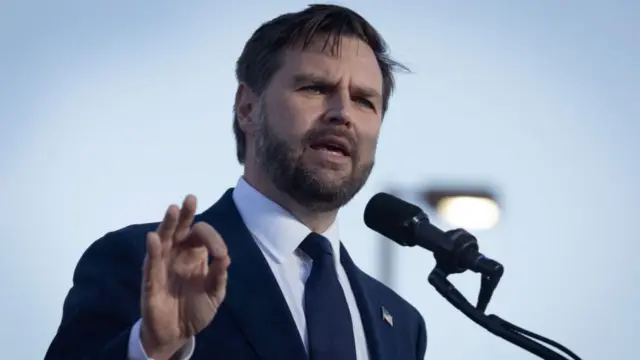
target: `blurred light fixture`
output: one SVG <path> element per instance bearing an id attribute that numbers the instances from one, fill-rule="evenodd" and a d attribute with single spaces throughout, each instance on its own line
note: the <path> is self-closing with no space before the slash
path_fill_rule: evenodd
<path id="1" fill-rule="evenodd" d="M 488 189 L 466 188 L 462 187 L 460 188 L 433 188 L 423 192 L 423 197 L 431 208 L 449 225 L 456 228 L 463 228 L 469 230 L 481 230 L 493 228 L 497 225 L 500 219 L 500 208 L 494 192 Z"/>

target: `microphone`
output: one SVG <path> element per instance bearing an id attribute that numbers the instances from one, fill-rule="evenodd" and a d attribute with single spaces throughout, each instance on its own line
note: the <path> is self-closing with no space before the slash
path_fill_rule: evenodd
<path id="1" fill-rule="evenodd" d="M 387 193 L 382 192 L 373 196 L 365 207 L 364 220 L 366 226 L 402 246 L 418 246 L 433 252 L 439 266 L 449 274 L 460 273 L 468 270 L 488 276 L 500 278 L 504 270 L 502 265 L 479 252 L 479 247 L 475 237 L 463 229 L 457 229 L 445 232 L 431 224 L 428 217 L 419 207 Z"/>
<path id="2" fill-rule="evenodd" d="M 495 335 L 545 360 L 566 360 L 568 359 L 540 343 L 545 343 L 559 349 L 575 360 L 581 360 L 576 354 L 557 342 L 517 326 L 493 314 L 488 315 L 484 313 L 495 289 L 504 271 L 502 265 L 480 253 L 476 237 L 461 229 L 444 232 L 431 224 L 426 214 L 417 206 L 386 193 L 378 193 L 371 198 L 365 208 L 364 221 L 367 227 L 403 246 L 419 246 L 434 253 L 436 265 L 428 277 L 429 282 L 447 301 L 473 321 Z M 448 275 L 462 272 L 469 270 L 482 274 L 482 280 L 477 303 L 475 307 L 446 279 Z"/>

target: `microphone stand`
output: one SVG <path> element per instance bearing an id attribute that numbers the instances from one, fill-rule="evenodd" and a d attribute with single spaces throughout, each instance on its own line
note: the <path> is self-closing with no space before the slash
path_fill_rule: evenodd
<path id="1" fill-rule="evenodd" d="M 540 342 L 550 345 L 567 354 L 572 360 L 581 360 L 578 356 L 565 347 L 558 343 L 512 324 L 493 314 L 487 315 L 484 312 L 497 285 L 503 272 L 502 266 L 497 266 L 493 269 L 487 269 L 481 272 L 482 277 L 477 306 L 475 307 L 447 280 L 447 276 L 456 273 L 460 273 L 466 270 L 452 265 L 458 262 L 448 254 L 436 253 L 436 266 L 429 275 L 428 282 L 450 303 L 470 319 L 485 329 L 497 336 L 502 338 L 519 347 L 546 360 L 568 360 L 564 356 L 541 344 Z M 533 339 L 540 341 L 536 343 Z"/>

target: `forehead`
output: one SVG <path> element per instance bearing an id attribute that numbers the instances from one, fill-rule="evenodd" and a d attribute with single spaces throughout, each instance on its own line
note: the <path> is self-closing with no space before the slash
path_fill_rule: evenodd
<path id="1" fill-rule="evenodd" d="M 382 92 L 383 83 L 381 70 L 373 51 L 366 43 L 359 39 L 350 37 L 342 37 L 337 44 L 332 38 L 319 37 L 304 48 L 297 46 L 285 51 L 282 60 L 281 67 L 276 77 L 290 78 L 302 73 L 317 75 L 337 81 L 347 77 L 350 82 L 370 87 Z"/>

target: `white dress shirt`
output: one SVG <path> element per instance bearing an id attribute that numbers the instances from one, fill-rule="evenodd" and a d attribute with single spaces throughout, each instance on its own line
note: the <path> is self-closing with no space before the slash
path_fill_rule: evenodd
<path id="1" fill-rule="evenodd" d="M 304 309 L 304 287 L 312 266 L 312 260 L 297 247 L 311 231 L 287 211 L 264 196 L 241 178 L 233 192 L 233 199 L 243 220 L 265 257 L 282 291 L 305 346 L 308 350 L 306 324 Z M 329 240 L 334 251 L 339 281 L 342 286 L 352 318 L 357 360 L 369 360 L 369 355 L 363 326 L 355 298 L 345 271 L 340 262 L 340 243 L 337 223 L 334 223 L 323 235 Z M 140 342 L 139 334 L 140 320 L 133 326 L 129 340 L 128 360 L 154 360 L 147 357 Z M 196 346 L 194 337 L 182 348 L 180 360 L 189 360 Z"/>

